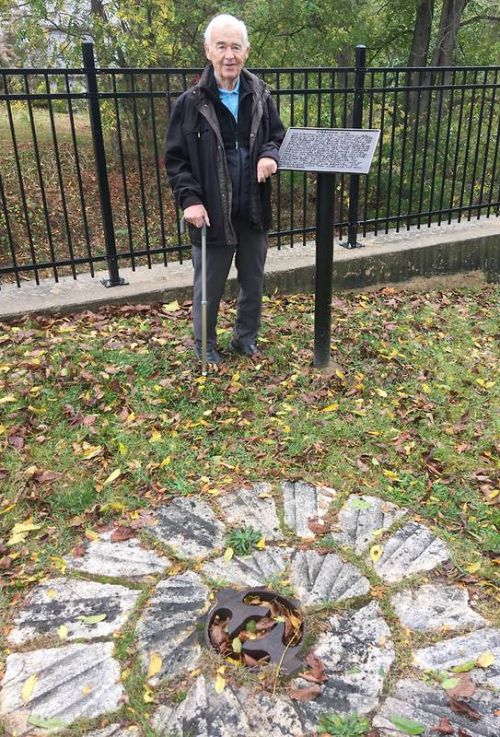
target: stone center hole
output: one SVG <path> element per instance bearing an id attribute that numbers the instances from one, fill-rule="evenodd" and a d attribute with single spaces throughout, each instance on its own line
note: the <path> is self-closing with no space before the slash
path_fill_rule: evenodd
<path id="1" fill-rule="evenodd" d="M 257 667 L 271 663 L 278 665 L 284 673 L 290 674 L 303 665 L 298 656 L 304 635 L 304 621 L 298 602 L 265 588 L 253 588 L 241 591 L 229 588 L 220 590 L 216 595 L 216 602 L 208 614 L 205 630 L 205 639 L 207 646 L 214 649 L 229 661 L 249 667 Z"/>

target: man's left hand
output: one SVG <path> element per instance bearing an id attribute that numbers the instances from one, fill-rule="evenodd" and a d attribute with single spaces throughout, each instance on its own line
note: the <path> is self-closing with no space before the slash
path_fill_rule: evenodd
<path id="1" fill-rule="evenodd" d="M 263 183 L 272 175 L 276 173 L 277 169 L 277 164 L 275 160 L 269 157 L 263 157 L 257 161 L 257 179 L 259 183 Z"/>

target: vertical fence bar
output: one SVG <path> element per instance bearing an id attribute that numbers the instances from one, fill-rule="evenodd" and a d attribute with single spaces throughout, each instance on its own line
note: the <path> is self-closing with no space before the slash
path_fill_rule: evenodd
<path id="1" fill-rule="evenodd" d="M 365 45 L 358 45 L 356 48 L 355 85 L 352 128 L 362 128 L 364 87 L 365 83 L 366 49 Z M 363 246 L 357 239 L 359 214 L 359 187 L 360 175 L 355 174 L 351 174 L 350 178 L 349 195 L 348 222 L 348 238 L 346 247 L 350 249 Z"/>
<path id="2" fill-rule="evenodd" d="M 0 201 L 4 215 L 6 229 L 12 261 L 17 287 L 21 286 L 19 275 L 19 271 L 13 236 L 11 228 L 9 214 L 3 184 L 2 176 L 0 170 Z"/>
<path id="3" fill-rule="evenodd" d="M 481 185 L 479 197 L 479 202 L 481 206 L 483 203 L 484 188 L 486 179 L 487 164 L 489 163 L 489 152 L 492 128 L 495 106 L 496 87 L 492 87 L 492 96 L 490 104 L 490 110 L 488 123 L 488 127 L 485 151 L 484 152 L 483 167 L 481 179 Z M 497 84 L 498 78 L 498 69 L 495 73 L 495 85 Z M 479 219 L 482 208 L 478 208 L 477 219 Z M 488 208 L 488 215 L 489 213 L 489 206 Z"/>
<path id="4" fill-rule="evenodd" d="M 97 85 L 97 78 L 93 48 L 93 43 L 85 40 L 82 44 L 83 65 L 86 73 L 89 108 L 98 182 L 99 187 L 101 211 L 103 223 L 109 279 L 102 280 L 103 285 L 107 287 L 117 286 L 126 284 L 125 280 L 119 276 L 118 263 L 111 202 L 107 172 L 106 159 Z"/>

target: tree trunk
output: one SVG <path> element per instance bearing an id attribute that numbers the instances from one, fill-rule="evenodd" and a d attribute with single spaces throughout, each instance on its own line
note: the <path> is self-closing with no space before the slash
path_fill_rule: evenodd
<path id="1" fill-rule="evenodd" d="M 434 9 L 434 0 L 419 0 L 417 9 L 411 49 L 408 61 L 408 66 L 426 66 L 429 50 L 432 28 L 432 24 Z"/>
<path id="2" fill-rule="evenodd" d="M 441 15 L 435 49 L 433 53 L 431 66 L 449 66 L 453 65 L 455 52 L 457 44 L 457 37 L 461 18 L 467 2 L 467 0 L 444 0 Z"/>

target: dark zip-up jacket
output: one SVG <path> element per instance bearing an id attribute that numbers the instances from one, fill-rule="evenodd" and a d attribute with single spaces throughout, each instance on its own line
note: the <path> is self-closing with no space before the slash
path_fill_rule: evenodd
<path id="1" fill-rule="evenodd" d="M 270 228 L 271 220 L 271 181 L 257 183 L 257 161 L 265 156 L 279 162 L 279 148 L 284 136 L 284 129 L 265 83 L 246 69 L 241 70 L 238 118 L 237 124 L 229 110 L 220 101 L 212 65 L 207 65 L 198 84 L 181 95 L 173 108 L 166 139 L 165 162 L 169 181 L 178 205 L 183 210 L 192 204 L 203 204 L 207 210 L 211 225 L 207 230 L 207 245 L 212 246 L 234 245 L 238 241 L 232 223 L 234 217 L 246 218 L 255 230 L 263 232 Z M 190 228 L 191 242 L 197 246 L 200 242 L 200 229 Z"/>

